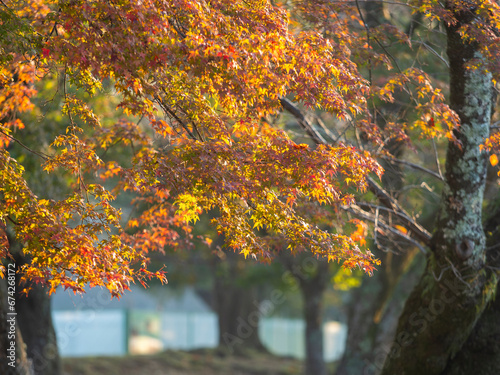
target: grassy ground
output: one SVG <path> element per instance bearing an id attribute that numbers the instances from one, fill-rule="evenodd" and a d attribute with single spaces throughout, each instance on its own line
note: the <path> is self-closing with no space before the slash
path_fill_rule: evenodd
<path id="1" fill-rule="evenodd" d="M 303 362 L 294 359 L 278 357 L 258 352 L 247 352 L 243 355 L 229 356 L 215 350 L 206 349 L 188 352 L 176 351 L 167 351 L 156 355 L 115 357 L 66 358 L 63 361 L 63 375 L 182 375 L 299 375 L 303 374 Z"/>

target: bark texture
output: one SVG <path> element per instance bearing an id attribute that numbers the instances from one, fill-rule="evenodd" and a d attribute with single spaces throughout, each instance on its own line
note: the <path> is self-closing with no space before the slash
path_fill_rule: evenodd
<path id="1" fill-rule="evenodd" d="M 440 209 L 432 244 L 432 251 L 428 258 L 425 272 L 410 296 L 399 321 L 395 340 L 382 372 L 383 375 L 444 374 L 454 357 L 461 350 L 496 290 L 497 277 L 485 267 L 485 237 L 482 225 L 482 208 L 486 174 L 487 154 L 480 151 L 479 146 L 489 134 L 493 89 L 491 75 L 480 69 L 467 69 L 466 64 L 481 58 L 476 44 L 464 42 L 457 31 L 462 26 L 474 22 L 475 15 L 472 7 L 466 12 L 455 13 L 459 23 L 447 27 L 447 50 L 450 66 L 450 104 L 460 117 L 462 125 L 455 132 L 458 141 L 449 143 L 447 154 L 445 182 Z M 450 10 L 456 10 L 447 3 Z"/>
<path id="2" fill-rule="evenodd" d="M 481 316 L 469 338 L 460 351 L 448 365 L 444 373 L 446 375 L 465 375 L 472 374 L 479 375 L 500 374 L 500 298 L 496 297 L 490 303 L 487 308 Z M 491 215 L 485 225 L 485 232 L 491 234 L 487 242 L 491 249 L 487 253 L 487 264 L 495 269 L 500 269 L 500 248 L 498 245 L 500 242 L 500 209 L 496 209 Z M 498 294 L 499 283 L 496 288 Z"/>
<path id="3" fill-rule="evenodd" d="M 478 375 L 488 375 L 500 373 L 500 324 L 499 320 L 500 314 L 500 298 L 496 297 L 491 303 L 482 315 L 461 351 L 449 363 L 442 375 L 467 375 L 471 374 Z"/>

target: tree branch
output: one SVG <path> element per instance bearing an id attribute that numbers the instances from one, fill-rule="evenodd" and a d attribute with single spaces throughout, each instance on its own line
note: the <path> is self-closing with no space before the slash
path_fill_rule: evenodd
<path id="1" fill-rule="evenodd" d="M 411 243 L 417 247 L 425 254 L 427 254 L 427 250 L 417 241 L 408 235 L 386 223 L 379 215 L 375 215 L 361 209 L 358 205 L 353 204 L 349 206 L 341 206 L 341 208 L 347 212 L 349 212 L 358 217 L 372 222 L 398 236 Z M 430 234 L 429 239 L 430 241 Z"/>
<path id="2" fill-rule="evenodd" d="M 309 122 L 301 111 L 296 105 L 286 98 L 282 97 L 284 98 L 280 98 L 280 102 L 284 109 L 285 109 L 295 117 L 299 123 L 299 124 L 307 133 L 312 140 L 317 144 L 328 144 L 328 142 L 315 130 L 313 125 Z"/>
<path id="3" fill-rule="evenodd" d="M 49 159 L 49 156 L 45 154 L 38 152 L 30 148 L 24 144 L 16 138 L 5 132 L 1 129 L 0 128 L 0 133 L 1 133 L 13 141 L 17 143 L 22 147 L 28 151 L 36 155 L 45 160 L 45 161 Z"/>
<path id="4" fill-rule="evenodd" d="M 402 164 L 412 168 L 415 169 L 422 171 L 429 174 L 434 177 L 444 182 L 444 178 L 439 174 L 435 172 L 420 165 L 416 164 L 403 160 L 392 157 L 385 156 L 381 156 L 381 158 L 388 161 L 388 162 L 392 162 Z"/>
<path id="5" fill-rule="evenodd" d="M 175 112 L 166 105 L 160 97 L 155 98 L 157 102 L 161 107 L 164 111 L 174 118 L 179 124 L 188 134 L 193 140 L 197 140 L 196 136 L 192 133 L 188 126 L 182 121 Z"/>
<path id="6" fill-rule="evenodd" d="M 374 181 L 371 177 L 367 176 L 367 180 L 370 190 L 379 198 L 380 202 L 393 211 L 399 218 L 406 227 L 413 232 L 415 236 L 427 246 L 430 244 L 430 240 L 431 236 L 428 231 L 415 221 L 399 204 L 396 200 L 392 197 L 379 185 Z"/>
<path id="7" fill-rule="evenodd" d="M 410 230 L 418 240 L 420 240 L 424 245 L 428 246 L 430 243 L 431 236 L 429 232 L 412 218 L 407 212 L 392 196 L 373 180 L 370 176 L 366 176 L 366 180 L 369 188 L 377 197 L 383 205 L 390 209 L 393 213 L 397 215 L 402 224 Z M 317 132 L 298 107 L 292 102 L 285 98 L 281 98 L 280 101 L 283 107 L 297 119 L 299 124 L 317 145 L 321 144 L 325 145 L 329 144 Z"/>

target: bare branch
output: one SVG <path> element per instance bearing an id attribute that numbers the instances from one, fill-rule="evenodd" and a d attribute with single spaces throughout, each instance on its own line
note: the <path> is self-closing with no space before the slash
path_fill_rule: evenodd
<path id="1" fill-rule="evenodd" d="M 407 234 L 393 227 L 377 215 L 372 214 L 363 210 L 357 205 L 354 204 L 349 206 L 341 206 L 342 209 L 353 214 L 358 217 L 376 223 L 377 227 L 380 227 L 387 230 L 396 235 L 411 243 L 417 247 L 425 254 L 427 254 L 427 250 L 418 242 Z"/>
<path id="2" fill-rule="evenodd" d="M 286 98 L 282 97 L 284 98 L 280 98 L 280 102 L 284 109 L 291 113 L 298 121 L 300 126 L 304 129 L 312 140 L 317 144 L 328 144 L 324 138 L 315 130 L 313 125 L 308 121 L 304 115 L 296 105 Z"/>
<path id="3" fill-rule="evenodd" d="M 175 112 L 166 105 L 160 97 L 156 97 L 155 99 L 162 109 L 177 121 L 179 124 L 188 134 L 193 140 L 197 140 L 196 136 L 192 133 L 188 126 L 179 118 Z"/>
<path id="4" fill-rule="evenodd" d="M 413 218 L 409 218 L 407 215 L 386 207 L 379 206 L 363 202 L 358 203 L 359 208 L 368 208 L 378 210 L 376 211 L 382 210 L 394 215 L 398 218 L 401 223 L 406 226 L 411 227 L 414 232 L 415 227 L 413 226 L 417 226 L 417 231 L 415 232 L 421 241 L 427 246 L 429 246 L 432 235 L 424 228 L 419 225 Z"/>
<path id="5" fill-rule="evenodd" d="M 320 117 L 316 115 L 315 117 L 316 121 L 318 124 L 334 143 L 336 143 L 340 137 L 340 135 L 336 135 L 332 133 L 324 123 Z"/>
<path id="6" fill-rule="evenodd" d="M 392 157 L 384 156 L 381 157 L 381 158 L 390 162 L 392 162 L 405 165 L 414 169 L 416 169 L 424 172 L 429 174 L 434 177 L 442 181 L 444 181 L 444 179 L 442 175 L 435 172 L 420 165 L 416 164 L 403 160 Z"/>
<path id="7" fill-rule="evenodd" d="M 377 2 L 386 4 L 399 5 L 407 7 L 414 9 L 418 9 L 418 7 L 414 6 L 411 5 L 406 2 L 393 1 L 385 0 L 352 0 L 348 1 L 330 0 L 330 2 L 335 3 L 340 3 L 344 4 L 349 3 L 353 4 L 351 3 Z"/>
<path id="8" fill-rule="evenodd" d="M 397 214 L 400 219 L 408 229 L 412 231 L 416 237 L 426 245 L 429 245 L 431 236 L 428 231 L 415 221 L 399 204 L 396 200 L 392 197 L 379 185 L 370 177 L 368 175 L 367 180 L 370 190 L 378 197 L 382 204 L 391 209 Z"/>
<path id="9" fill-rule="evenodd" d="M 377 212 L 380 210 L 396 216 L 400 220 L 402 224 L 407 224 L 408 218 L 406 215 L 400 213 L 389 208 L 365 202 L 358 202 L 357 204 L 360 208 L 365 209 L 373 209 L 377 211 Z M 423 236 L 429 240 L 430 240 L 431 236 L 431 234 L 424 229 L 426 228 L 422 228 L 422 230 L 424 234 Z M 425 238 L 424 241 L 426 241 Z"/>

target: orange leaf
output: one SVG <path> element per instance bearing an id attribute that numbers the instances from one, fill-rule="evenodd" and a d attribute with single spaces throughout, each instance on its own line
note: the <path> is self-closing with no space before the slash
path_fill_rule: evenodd
<path id="1" fill-rule="evenodd" d="M 489 159 L 492 166 L 496 166 L 498 163 L 499 162 L 498 157 L 496 154 L 491 154 Z"/>
<path id="2" fill-rule="evenodd" d="M 395 225 L 395 228 L 401 232 L 406 235 L 408 232 L 408 230 L 404 227 L 400 225 Z"/>

